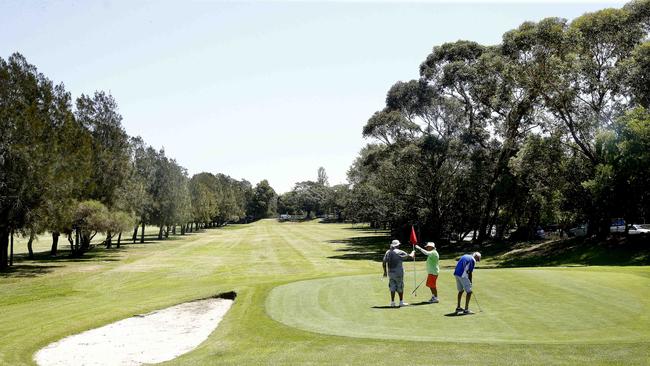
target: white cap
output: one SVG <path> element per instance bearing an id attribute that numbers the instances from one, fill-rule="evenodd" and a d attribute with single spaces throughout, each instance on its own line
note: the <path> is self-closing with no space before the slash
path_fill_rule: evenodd
<path id="1" fill-rule="evenodd" d="M 436 247 L 434 242 L 427 242 L 425 246 L 426 247 L 431 247 L 435 249 Z"/>
<path id="2" fill-rule="evenodd" d="M 390 245 L 392 249 L 393 248 L 398 247 L 400 244 L 399 240 L 393 240 Z"/>
<path id="3" fill-rule="evenodd" d="M 479 252 L 475 252 L 474 251 L 473 256 L 476 260 L 476 261 L 480 261 L 481 259 L 481 254 Z"/>

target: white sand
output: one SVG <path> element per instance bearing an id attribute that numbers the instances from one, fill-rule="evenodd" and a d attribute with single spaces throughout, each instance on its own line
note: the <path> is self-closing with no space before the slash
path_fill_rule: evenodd
<path id="1" fill-rule="evenodd" d="M 173 359 L 195 348 L 212 333 L 232 304 L 233 300 L 221 299 L 208 299 L 185 303 L 143 315 L 129 318 L 98 328 L 68 337 L 53 343 L 37 352 L 34 358 L 37 364 L 42 366 L 59 365 L 139 365 L 143 363 L 157 363 Z"/>

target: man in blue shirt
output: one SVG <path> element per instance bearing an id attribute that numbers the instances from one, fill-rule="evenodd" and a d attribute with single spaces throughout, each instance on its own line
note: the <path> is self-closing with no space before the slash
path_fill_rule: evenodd
<path id="1" fill-rule="evenodd" d="M 469 314 L 474 313 L 469 310 L 469 304 L 472 293 L 472 275 L 475 265 L 475 263 L 481 259 L 481 254 L 475 251 L 472 255 L 468 254 L 463 255 L 459 260 L 455 268 L 454 274 L 456 281 L 458 293 L 456 313 Z M 466 294 L 465 308 L 464 309 L 460 307 L 463 292 L 467 293 Z"/>

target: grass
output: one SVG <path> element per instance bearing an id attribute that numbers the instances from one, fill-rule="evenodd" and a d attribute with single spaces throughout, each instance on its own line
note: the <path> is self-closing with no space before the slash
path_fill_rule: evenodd
<path id="1" fill-rule="evenodd" d="M 0 275 L 0 365 L 32 364 L 35 351 L 62 337 L 148 311 L 233 290 L 238 293 L 237 300 L 216 331 L 195 350 L 165 364 L 173 365 L 330 364 L 505 364 L 647 364 L 650 357 L 649 303 L 647 290 L 650 279 L 649 267 L 616 266 L 572 268 L 478 269 L 476 275 L 477 294 L 484 312 L 470 317 L 452 318 L 442 316 L 455 307 L 453 283 L 447 269 L 440 276 L 441 304 L 409 307 L 397 310 L 371 308 L 388 303 L 387 283 L 380 281 L 380 253 L 388 242 L 382 233 L 342 224 L 284 223 L 268 220 L 190 235 L 182 239 L 142 244 L 128 244 L 125 250 L 96 249 L 80 260 L 27 260 L 21 257 L 15 270 Z M 443 267 L 453 266 L 453 255 L 442 260 Z M 407 293 L 413 287 L 407 272 Z M 417 263 L 421 275 L 425 264 Z M 418 299 L 426 299 L 424 290 Z"/>

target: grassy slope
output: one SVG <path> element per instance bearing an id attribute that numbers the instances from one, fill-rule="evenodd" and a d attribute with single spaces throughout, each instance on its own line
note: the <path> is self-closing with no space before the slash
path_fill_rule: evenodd
<path id="1" fill-rule="evenodd" d="M 482 343 L 472 344 L 441 342 L 432 343 L 341 337 L 308 332 L 276 322 L 266 314 L 265 303 L 271 290 L 279 285 L 301 280 L 361 274 L 379 273 L 381 267 L 377 262 L 349 259 L 369 259 L 374 256 L 361 245 L 385 241 L 371 231 L 352 229 L 347 225 L 321 224 L 313 222 L 299 224 L 264 221 L 252 225 L 231 227 L 155 244 L 130 245 L 128 250 L 106 252 L 98 249 L 82 261 L 20 262 L 17 271 L 0 275 L 0 364 L 30 364 L 34 351 L 59 338 L 130 316 L 189 300 L 234 290 L 239 294 L 235 304 L 216 331 L 196 350 L 173 361 L 169 364 L 357 364 L 458 364 L 551 363 L 555 364 L 604 363 L 646 364 L 650 358 L 647 336 L 636 343 L 571 344 L 534 344 Z M 615 272 L 639 271 L 648 276 L 647 271 L 616 267 Z M 481 297 L 483 307 L 487 309 L 491 306 Z"/>

